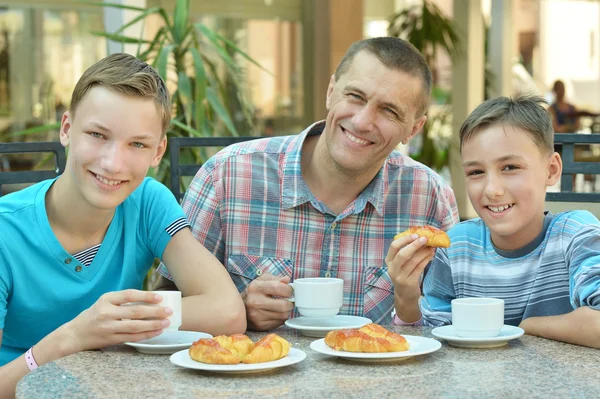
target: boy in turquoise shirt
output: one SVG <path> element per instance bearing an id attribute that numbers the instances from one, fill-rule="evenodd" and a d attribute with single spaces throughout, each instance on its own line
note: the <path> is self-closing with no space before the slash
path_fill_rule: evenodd
<path id="1" fill-rule="evenodd" d="M 130 341 L 138 341 L 159 335 L 169 324 L 170 308 L 138 305 L 119 306 L 129 302 L 159 303 L 161 296 L 140 290 L 145 276 L 156 257 L 167 263 L 184 297 L 181 329 L 204 331 L 215 335 L 245 332 L 246 318 L 242 300 L 224 268 L 191 234 L 182 210 L 168 188 L 145 176 L 149 168 L 157 166 L 166 149 L 166 132 L 171 118 L 171 104 L 163 80 L 150 66 L 127 54 L 113 54 L 92 66 L 82 75 L 73 92 L 70 108 L 61 119 L 60 142 L 70 148 L 65 172 L 56 179 L 42 182 L 0 199 L 0 358 L 0 392 L 12 395 L 19 379 L 38 365 L 72 353 Z"/>
<path id="2" fill-rule="evenodd" d="M 488 100 L 475 109 L 460 128 L 461 153 L 469 198 L 480 218 L 461 223 L 448 231 L 452 245 L 447 249 L 438 249 L 423 281 L 423 298 L 419 301 L 419 278 L 434 252 L 431 248 L 423 247 L 420 241 L 410 237 L 396 240 L 388 256 L 388 266 L 395 279 L 402 282 L 404 290 L 397 294 L 402 306 L 396 317 L 397 324 L 414 324 L 422 321 L 424 325 L 437 326 L 451 324 L 451 302 L 454 298 L 471 297 L 496 297 L 505 301 L 505 323 L 523 328 L 527 334 L 592 347 L 600 348 L 600 221 L 588 211 L 569 211 L 554 215 L 544 210 L 546 188 L 555 184 L 562 174 L 562 160 L 553 148 L 553 132 L 550 115 L 542 105 L 544 99 L 528 96 L 521 96 L 514 99 L 504 97 Z"/>

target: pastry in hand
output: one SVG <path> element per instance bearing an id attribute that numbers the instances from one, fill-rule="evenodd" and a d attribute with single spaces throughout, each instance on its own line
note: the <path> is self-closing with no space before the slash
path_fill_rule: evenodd
<path id="1" fill-rule="evenodd" d="M 352 352 L 363 352 L 370 353 L 393 352 L 404 351 L 408 350 L 410 346 L 404 337 L 375 324 L 369 324 L 358 329 L 347 329 L 330 331 L 325 338 L 325 343 L 334 350 L 338 350 Z"/>
<path id="2" fill-rule="evenodd" d="M 283 338 L 275 334 L 269 334 L 257 342 L 253 349 L 245 358 L 243 362 L 247 364 L 260 363 L 274 361 L 282 358 L 288 355 L 291 346 L 289 342 Z"/>
<path id="3" fill-rule="evenodd" d="M 449 237 L 446 232 L 434 227 L 426 225 L 427 226 L 422 226 L 412 227 L 405 231 L 398 234 L 394 237 L 394 240 L 407 235 L 417 234 L 421 237 L 427 237 L 427 242 L 425 245 L 432 247 L 439 247 L 448 248 L 450 245 L 450 241 Z"/>

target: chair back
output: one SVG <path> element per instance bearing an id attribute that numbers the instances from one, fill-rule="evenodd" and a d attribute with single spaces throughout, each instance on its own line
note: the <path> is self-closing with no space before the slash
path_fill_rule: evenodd
<path id="1" fill-rule="evenodd" d="M 51 142 L 28 142 L 0 143 L 0 165 L 5 154 L 49 153 L 54 154 L 54 169 L 50 170 L 10 171 L 10 162 L 5 162 L 7 171 L 4 171 L 5 168 L 0 168 L 0 197 L 2 194 L 2 185 L 9 184 L 15 184 L 34 183 L 55 177 L 63 173 L 66 163 L 66 159 L 65 148 L 57 141 Z"/>
<path id="2" fill-rule="evenodd" d="M 561 192 L 548 192 L 546 195 L 546 209 L 555 212 L 560 212 L 568 210 L 582 209 L 586 209 L 593 213 L 600 218 L 600 191 L 588 192 L 573 192 L 573 176 L 579 174 L 592 175 L 594 179 L 600 179 L 600 154 L 596 155 L 594 151 L 576 152 L 575 149 L 576 145 L 587 145 L 591 150 L 592 146 L 600 146 L 600 134 L 555 134 L 555 144 L 562 145 L 563 172 L 561 178 Z M 598 187 L 597 181 L 595 186 Z"/>
<path id="3" fill-rule="evenodd" d="M 168 144 L 170 155 L 170 188 L 178 201 L 182 201 L 185 189 L 182 190 L 182 177 L 187 177 L 194 176 L 202 165 L 201 163 L 191 164 L 181 164 L 180 159 L 181 149 L 190 147 L 201 148 L 214 148 L 225 147 L 237 143 L 257 139 L 263 137 L 246 136 L 229 137 L 173 137 L 169 139 Z"/>

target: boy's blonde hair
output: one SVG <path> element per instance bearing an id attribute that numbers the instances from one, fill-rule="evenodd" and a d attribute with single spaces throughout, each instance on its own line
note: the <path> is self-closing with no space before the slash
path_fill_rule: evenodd
<path id="1" fill-rule="evenodd" d="M 551 117 L 545 106 L 548 102 L 540 96 L 525 94 L 520 94 L 514 98 L 500 97 L 487 100 L 474 109 L 463 123 L 459 132 L 461 151 L 465 142 L 469 140 L 481 129 L 496 124 L 507 125 L 520 128 L 527 132 L 536 145 L 545 153 L 552 153 L 554 149 L 554 132 Z"/>
<path id="2" fill-rule="evenodd" d="M 148 98 L 153 98 L 161 113 L 163 137 L 169 127 L 171 118 L 171 104 L 170 97 L 163 80 L 153 67 L 133 56 L 125 53 L 115 53 L 104 58 L 87 69 L 78 81 L 72 94 L 69 110 L 74 119 L 79 104 L 90 89 L 96 86 L 101 86 L 121 94 L 129 96 Z"/>

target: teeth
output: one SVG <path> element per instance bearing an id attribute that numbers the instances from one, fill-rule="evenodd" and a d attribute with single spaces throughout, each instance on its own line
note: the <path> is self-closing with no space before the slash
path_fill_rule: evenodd
<path id="1" fill-rule="evenodd" d="M 121 183 L 123 181 L 116 181 L 105 179 L 104 177 L 97 175 L 95 175 L 96 178 L 103 183 L 107 185 L 116 185 Z"/>
<path id="2" fill-rule="evenodd" d="M 488 209 L 492 210 L 494 212 L 498 213 L 503 211 L 513 206 L 515 204 L 508 204 L 498 207 L 488 206 Z"/>
<path id="3" fill-rule="evenodd" d="M 363 145 L 369 144 L 369 141 L 363 140 L 356 137 L 347 132 L 346 131 L 346 136 L 353 142 Z"/>

